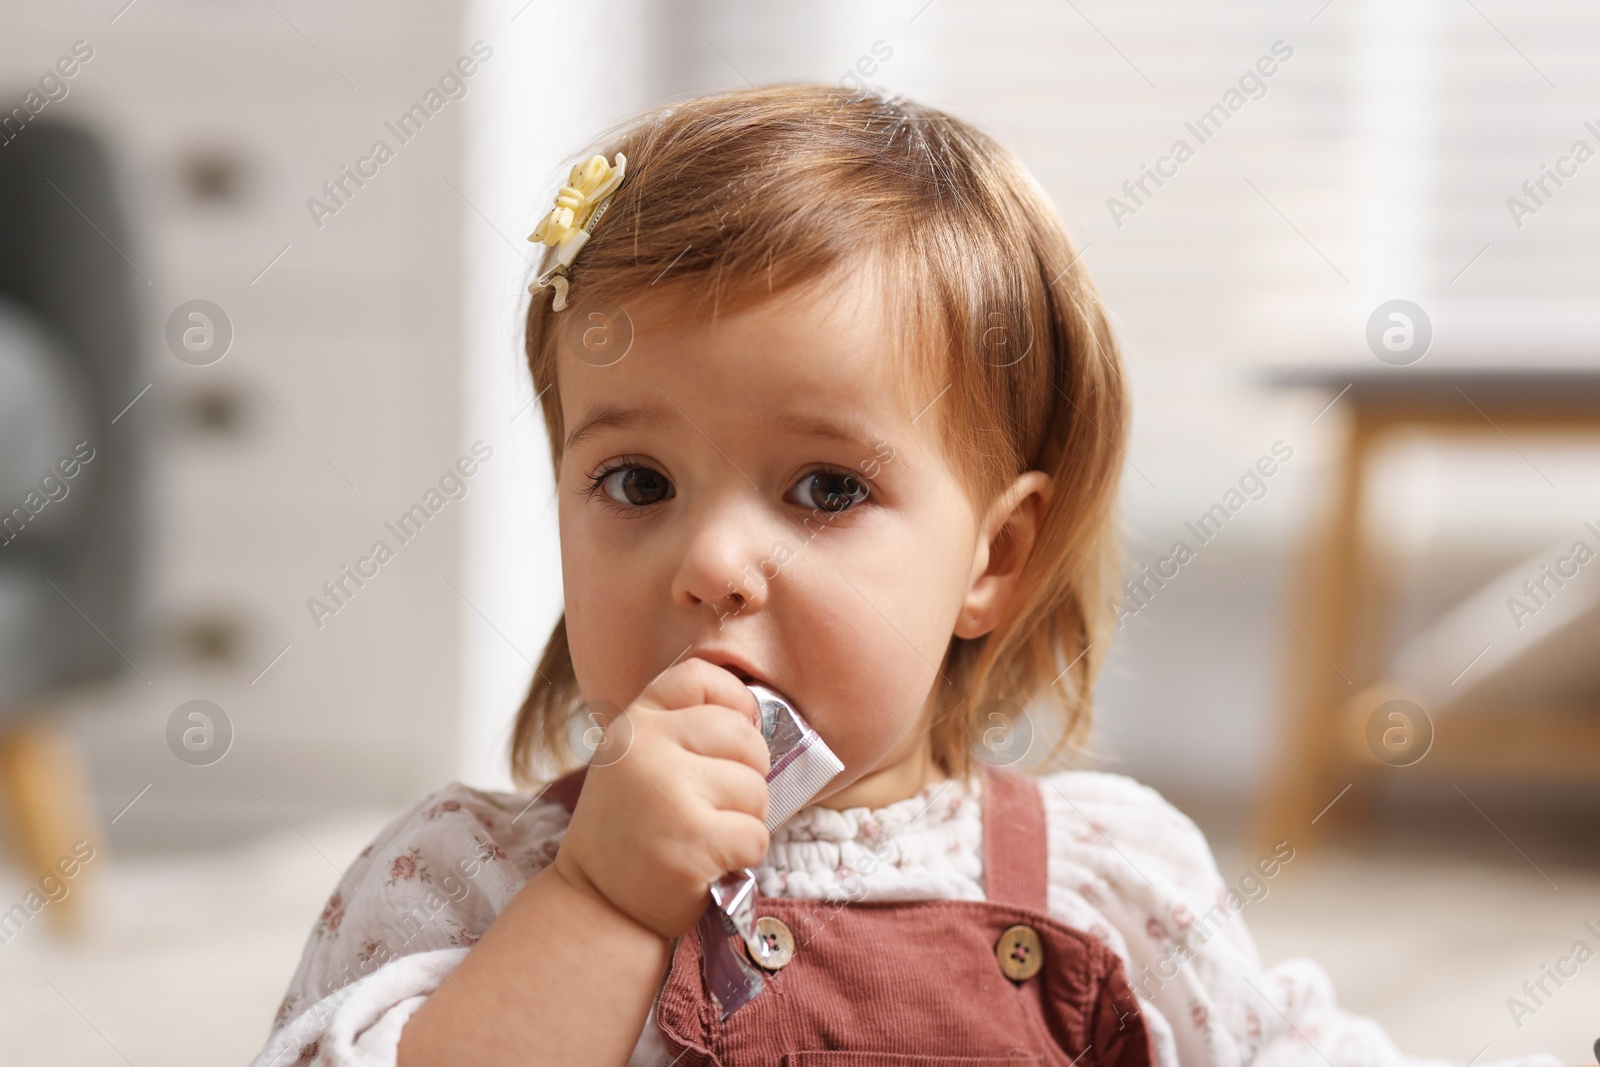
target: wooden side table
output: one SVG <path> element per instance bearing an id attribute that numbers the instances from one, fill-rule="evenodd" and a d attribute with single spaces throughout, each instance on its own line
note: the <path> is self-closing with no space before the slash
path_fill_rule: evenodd
<path id="1" fill-rule="evenodd" d="M 1372 756 L 1351 720 L 1364 712 L 1351 701 L 1382 685 L 1387 652 L 1365 637 L 1378 628 L 1384 601 L 1373 551 L 1364 534 L 1363 504 L 1371 465 L 1379 447 L 1400 430 L 1499 437 L 1515 448 L 1511 432 L 1569 435 L 1600 433 L 1600 367 L 1577 369 L 1456 368 L 1425 364 L 1408 367 L 1310 368 L 1278 372 L 1268 379 L 1276 387 L 1316 389 L 1337 400 L 1331 411 L 1341 413 L 1346 433 L 1333 481 L 1331 506 L 1310 540 L 1296 590 L 1293 628 L 1289 633 L 1290 718 L 1259 823 L 1267 841 L 1312 842 L 1334 830 L 1349 832 L 1364 826 L 1376 772 L 1389 769 Z M 1530 728 L 1528 715 L 1493 714 L 1435 717 L 1431 751 L 1415 766 L 1424 773 L 1556 774 L 1600 779 L 1600 708 L 1558 709 Z"/>

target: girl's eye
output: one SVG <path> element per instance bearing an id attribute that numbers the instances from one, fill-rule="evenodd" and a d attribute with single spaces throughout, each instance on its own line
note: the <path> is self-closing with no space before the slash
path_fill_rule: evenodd
<path id="1" fill-rule="evenodd" d="M 605 472 L 597 479 L 597 487 L 603 490 L 611 500 L 628 507 L 646 507 L 673 496 L 671 483 L 659 472 L 648 467 L 628 466 Z"/>
<path id="2" fill-rule="evenodd" d="M 823 470 L 813 472 L 802 477 L 789 497 L 800 505 L 832 513 L 842 512 L 858 505 L 867 499 L 869 493 L 867 488 L 853 473 Z"/>

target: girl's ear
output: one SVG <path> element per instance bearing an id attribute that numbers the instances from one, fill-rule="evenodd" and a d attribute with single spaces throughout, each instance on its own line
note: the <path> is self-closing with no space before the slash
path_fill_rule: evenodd
<path id="1" fill-rule="evenodd" d="M 1040 470 L 1023 472 L 995 498 L 980 527 L 969 587 L 954 629 L 955 637 L 971 638 L 982 636 L 995 628 L 1012 596 L 1024 564 L 1035 544 L 1053 489 L 1051 477 Z"/>

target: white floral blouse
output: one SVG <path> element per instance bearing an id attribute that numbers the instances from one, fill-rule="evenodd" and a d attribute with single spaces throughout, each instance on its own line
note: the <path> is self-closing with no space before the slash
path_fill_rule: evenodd
<path id="1" fill-rule="evenodd" d="M 1046 810 L 1050 913 L 1102 940 L 1116 952 L 1139 999 L 1157 1067 L 1424 1067 L 1445 1063 L 1401 1055 L 1376 1022 L 1339 1009 L 1326 974 L 1310 960 L 1294 959 L 1263 969 L 1241 913 L 1294 855 L 1285 845 L 1229 883 L 1221 877 L 1201 831 L 1154 791 L 1120 775 L 1069 770 L 1037 779 Z M 569 814 L 552 800 L 481 791 L 454 782 L 393 820 L 347 869 L 315 924 L 256 1067 L 394 1066 L 401 1028 L 530 878 L 554 860 Z M 881 809 L 807 807 L 777 829 L 756 878 L 766 896 L 842 900 L 984 899 L 980 779 L 939 782 Z M 650 1012 L 629 1067 L 665 1067 L 673 1061 Z M 1477 1067 L 1562 1067 L 1554 1056 L 1530 1056 Z"/>

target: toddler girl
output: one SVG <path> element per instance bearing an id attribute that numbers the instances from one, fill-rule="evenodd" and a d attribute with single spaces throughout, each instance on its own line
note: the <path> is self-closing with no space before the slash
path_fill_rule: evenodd
<path id="1" fill-rule="evenodd" d="M 1091 685 L 1104 654 L 1115 556 L 1112 515 L 1127 421 L 1124 379 L 1106 318 L 1079 258 L 1041 190 L 1013 156 L 969 125 L 918 104 L 820 86 L 780 86 L 695 99 L 646 114 L 579 167 L 534 236 L 549 247 L 526 320 L 526 350 L 555 461 L 565 603 L 515 727 L 512 766 L 528 797 L 450 785 L 393 821 L 347 870 L 316 924 L 259 1064 L 512 1065 L 891 1064 L 1357 1065 L 1406 1063 L 1376 1024 L 1338 1009 L 1324 973 L 1304 960 L 1263 970 L 1239 912 L 1295 854 L 1287 841 L 1231 882 L 1222 879 L 1197 828 L 1151 790 L 1118 775 L 1068 770 L 1031 778 L 1019 766 L 1059 766 L 1089 729 Z M 724 1018 L 702 979 L 699 921 L 719 874 L 753 867 L 764 931 L 781 949 L 756 998 Z M 768 756 L 749 683 L 787 695 L 845 766 L 809 805 L 768 835 Z"/>

